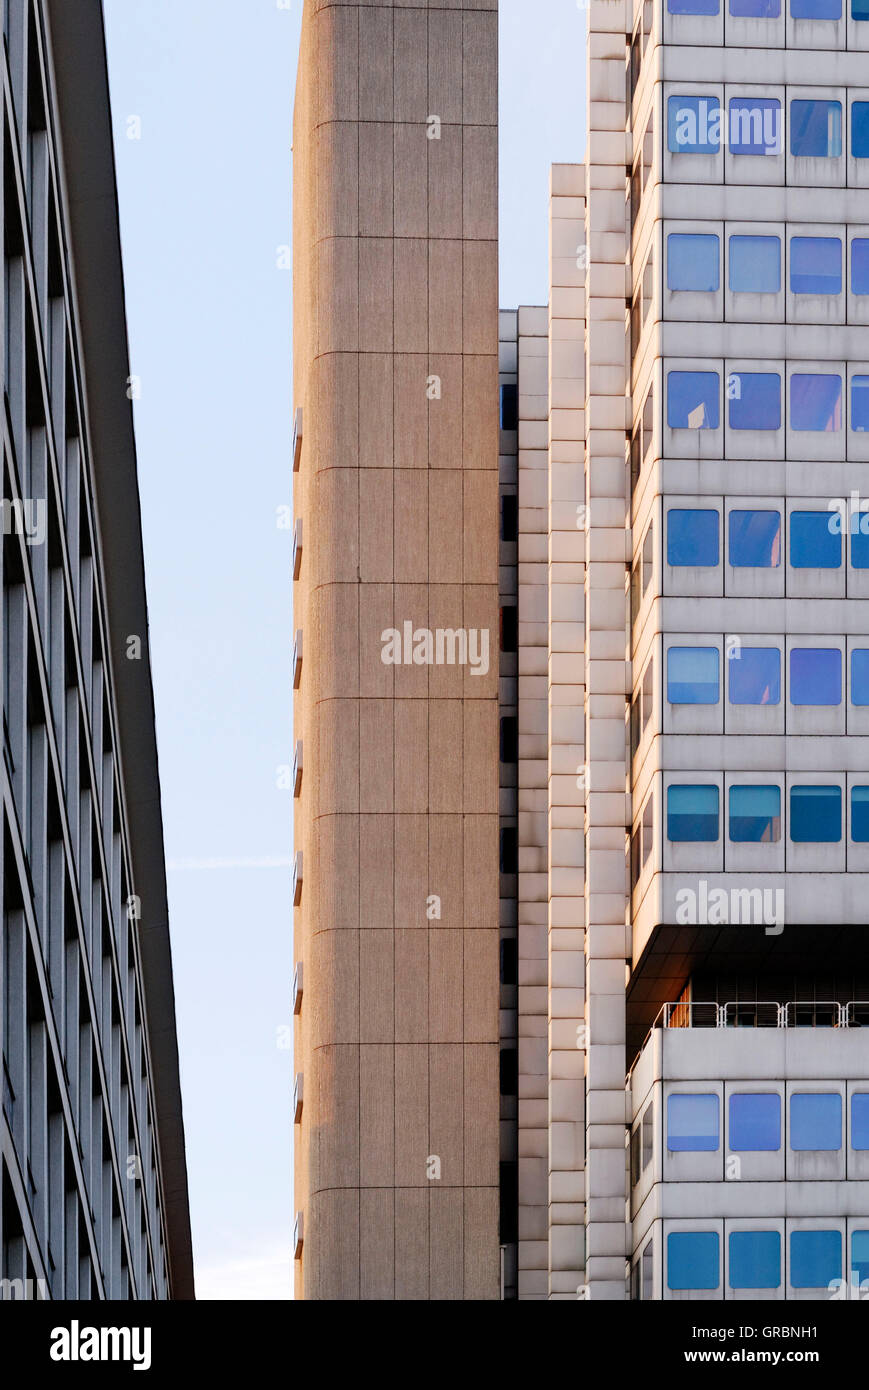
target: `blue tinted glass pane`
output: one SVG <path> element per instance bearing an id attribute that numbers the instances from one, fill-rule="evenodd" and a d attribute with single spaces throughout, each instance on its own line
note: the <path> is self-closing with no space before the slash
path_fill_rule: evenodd
<path id="1" fill-rule="evenodd" d="M 851 14 L 853 19 L 859 21 L 869 21 L 869 0 L 851 0 Z"/>
<path id="2" fill-rule="evenodd" d="M 834 1281 L 842 1278 L 842 1236 L 839 1231 L 793 1231 L 790 1238 L 790 1280 L 792 1287 L 825 1289 Z"/>
<path id="3" fill-rule="evenodd" d="M 869 102 L 854 102 L 852 106 L 851 152 L 853 157 L 862 158 L 869 157 Z"/>
<path id="4" fill-rule="evenodd" d="M 869 1286 L 869 1231 L 862 1231 L 854 1231 L 852 1235 L 852 1249 L 851 1268 L 853 1273 L 852 1281 L 864 1294 Z"/>
<path id="5" fill-rule="evenodd" d="M 678 785 L 669 787 L 667 807 L 668 839 L 672 842 L 709 842 L 718 840 L 718 788 L 713 786 L 695 785 Z"/>
<path id="6" fill-rule="evenodd" d="M 668 653 L 668 700 L 674 704 L 717 704 L 719 697 L 719 654 L 716 648 L 682 647 L 671 647 Z"/>
<path id="7" fill-rule="evenodd" d="M 791 14 L 793 19 L 807 19 L 836 20 L 841 18 L 842 12 L 842 0 L 791 0 Z"/>
<path id="8" fill-rule="evenodd" d="M 774 1231 L 745 1231 L 730 1233 L 729 1240 L 728 1282 L 732 1289 L 773 1289 L 781 1286 L 781 1234 Z"/>
<path id="9" fill-rule="evenodd" d="M 851 292 L 856 295 L 864 295 L 869 294 L 869 238 L 854 238 L 851 244 Z"/>
<path id="10" fill-rule="evenodd" d="M 732 786 L 729 797 L 729 834 L 731 841 L 738 843 L 775 843 L 781 839 L 781 793 L 778 786 L 764 785 Z"/>
<path id="11" fill-rule="evenodd" d="M 869 786 L 852 786 L 851 797 L 851 838 L 856 843 L 869 843 Z"/>
<path id="12" fill-rule="evenodd" d="M 864 569 L 869 568 L 869 512 L 854 512 L 851 518 L 851 566 L 856 569 Z"/>
<path id="13" fill-rule="evenodd" d="M 729 252 L 729 285 L 732 292 L 778 293 L 781 287 L 781 245 L 779 237 L 734 235 L 730 237 Z"/>
<path id="14" fill-rule="evenodd" d="M 842 108 L 840 102 L 824 100 L 795 100 L 791 103 L 790 114 L 791 125 L 790 150 L 792 155 L 800 157 L 839 157 L 842 153 Z"/>
<path id="15" fill-rule="evenodd" d="M 672 233 L 668 235 L 668 288 L 672 291 L 694 291 L 698 292 L 717 291 L 719 287 L 719 241 L 716 235 Z"/>
<path id="16" fill-rule="evenodd" d="M 864 1151 L 869 1150 L 869 1092 L 865 1093 L 857 1093 L 852 1096 L 851 1111 L 851 1147 L 856 1150 Z"/>
<path id="17" fill-rule="evenodd" d="M 729 426 L 736 430 L 763 429 L 779 429 L 781 425 L 781 377 L 774 373 L 739 372 L 732 375 L 728 380 Z"/>
<path id="18" fill-rule="evenodd" d="M 668 375 L 668 424 L 670 428 L 707 429 L 716 429 L 719 425 L 719 378 L 717 373 L 711 372 L 670 371 Z"/>
<path id="19" fill-rule="evenodd" d="M 699 15 L 704 16 L 715 15 L 719 14 L 719 0 L 668 0 L 668 12 L 675 15 Z"/>
<path id="20" fill-rule="evenodd" d="M 781 1118 L 781 1097 L 772 1093 L 738 1093 L 731 1095 L 729 1103 L 729 1149 L 736 1151 L 776 1151 L 780 1148 Z"/>
<path id="21" fill-rule="evenodd" d="M 730 703 L 736 705 L 778 705 L 781 699 L 781 654 L 777 648 L 743 648 L 735 649 L 728 662 L 728 692 Z"/>
<path id="22" fill-rule="evenodd" d="M 839 787 L 801 785 L 792 787 L 790 795 L 790 811 L 789 824 L 791 841 L 795 843 L 839 843 L 842 837 L 841 824 L 842 794 Z"/>
<path id="23" fill-rule="evenodd" d="M 671 1151 L 716 1151 L 719 1145 L 719 1097 L 714 1094 L 692 1094 L 671 1094 L 668 1099 L 667 1119 L 668 1147 Z"/>
<path id="24" fill-rule="evenodd" d="M 799 1093 L 792 1095 L 790 1103 L 790 1147 L 796 1151 L 839 1151 L 842 1146 L 842 1122 L 843 1114 L 842 1099 L 839 1094 L 819 1094 Z"/>
<path id="25" fill-rule="evenodd" d="M 858 432 L 866 432 L 869 428 L 869 376 L 863 375 L 855 375 L 852 379 L 851 408 L 851 429 Z"/>
<path id="26" fill-rule="evenodd" d="M 842 243 L 838 238 L 818 237 L 793 237 L 790 246 L 790 290 L 796 294 L 831 295 L 840 293 L 842 289 Z"/>
<path id="27" fill-rule="evenodd" d="M 842 563 L 842 543 L 840 515 L 836 512 L 810 512 L 794 511 L 790 518 L 790 564 L 797 568 L 839 568 Z"/>
<path id="28" fill-rule="evenodd" d="M 776 99 L 753 97 L 751 98 L 732 98 L 729 105 L 730 152 L 736 155 L 768 155 L 780 154 L 783 149 L 781 103 Z"/>
<path id="29" fill-rule="evenodd" d="M 667 1246 L 668 1286 L 671 1290 L 707 1290 L 719 1288 L 719 1235 L 714 1232 L 672 1232 L 668 1235 Z"/>
<path id="30" fill-rule="evenodd" d="M 668 149 L 674 153 L 696 153 L 711 154 L 717 152 L 720 146 L 721 118 L 720 104 L 716 98 L 685 95 L 674 95 L 668 99 Z"/>
<path id="31" fill-rule="evenodd" d="M 734 511 L 729 514 L 729 563 L 735 567 L 778 567 L 781 562 L 781 517 L 777 511 Z"/>
<path id="32" fill-rule="evenodd" d="M 860 706 L 869 705 L 869 649 L 857 649 L 852 650 L 851 661 L 851 703 Z"/>
<path id="33" fill-rule="evenodd" d="M 794 705 L 833 706 L 840 704 L 842 699 L 842 655 L 839 650 L 816 648 L 809 649 L 793 648 L 790 655 L 790 702 Z"/>
<path id="34" fill-rule="evenodd" d="M 779 17 L 781 10 L 780 0 L 730 0 L 730 14 L 735 17 L 764 18 Z"/>
<path id="35" fill-rule="evenodd" d="M 705 567 L 716 566 L 719 561 L 719 519 L 717 511 L 707 510 L 673 509 L 668 512 L 668 538 L 667 561 L 670 566 L 696 566 Z"/>
<path id="36" fill-rule="evenodd" d="M 835 374 L 797 374 L 791 377 L 790 404 L 791 429 L 819 432 L 831 432 L 842 428 L 842 378 Z"/>

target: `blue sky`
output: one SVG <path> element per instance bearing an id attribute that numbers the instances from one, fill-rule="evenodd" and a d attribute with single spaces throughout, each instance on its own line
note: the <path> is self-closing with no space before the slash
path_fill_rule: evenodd
<path id="1" fill-rule="evenodd" d="M 292 756 L 290 531 L 277 524 L 291 497 L 291 275 L 277 263 L 290 239 L 292 106 L 302 0 L 282 9 L 277 0 L 105 0 L 132 370 L 142 381 L 135 406 L 189 1177 L 198 1297 L 284 1299 L 290 1297 L 292 1059 L 282 1043 L 291 1020 L 291 795 L 278 784 Z M 502 304 L 546 302 L 548 169 L 551 162 L 580 160 L 584 151 L 585 13 L 571 0 L 501 0 Z"/>

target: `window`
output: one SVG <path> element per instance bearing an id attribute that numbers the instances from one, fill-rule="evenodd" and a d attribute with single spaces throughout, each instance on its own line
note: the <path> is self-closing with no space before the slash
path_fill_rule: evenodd
<path id="1" fill-rule="evenodd" d="M 650 659 L 643 677 L 641 695 L 641 732 L 645 732 L 653 711 L 654 689 L 654 659 Z"/>
<path id="2" fill-rule="evenodd" d="M 851 659 L 851 703 L 857 706 L 864 706 L 869 705 L 869 649 L 856 648 L 852 650 Z"/>
<path id="3" fill-rule="evenodd" d="M 852 105 L 851 144 L 851 153 L 854 158 L 869 158 L 869 103 L 855 101 Z"/>
<path id="4" fill-rule="evenodd" d="M 854 238 L 851 245 L 851 290 L 854 295 L 859 296 L 869 294 L 869 238 Z"/>
<path id="5" fill-rule="evenodd" d="M 712 16 L 719 14 L 719 0 L 668 0 L 668 10 L 670 14 L 679 15 Z"/>
<path id="6" fill-rule="evenodd" d="M 869 569 L 869 512 L 854 512 L 851 518 L 851 566 L 855 569 Z"/>
<path id="7" fill-rule="evenodd" d="M 719 562 L 719 521 L 718 512 L 714 510 L 674 509 L 668 511 L 667 520 L 668 547 L 667 552 L 668 565 L 679 567 L 690 566 L 703 567 L 717 566 Z"/>
<path id="8" fill-rule="evenodd" d="M 652 852 L 654 840 L 654 796 L 650 794 L 643 811 L 641 829 L 641 855 L 642 867 L 646 864 Z"/>
<path id="9" fill-rule="evenodd" d="M 653 1240 L 650 1240 L 645 1246 L 642 1257 L 642 1301 L 649 1301 L 653 1299 Z"/>
<path id="10" fill-rule="evenodd" d="M 829 432 L 838 431 L 842 426 L 842 377 L 837 374 L 813 374 L 796 373 L 791 377 L 790 398 L 790 421 L 792 429 L 798 431 Z"/>
<path id="11" fill-rule="evenodd" d="M 822 295 L 839 295 L 842 290 L 842 244 L 840 238 L 824 237 L 794 236 L 790 244 L 790 289 L 795 294 Z"/>
<path id="12" fill-rule="evenodd" d="M 793 156 L 813 158 L 842 156 L 842 105 L 837 101 L 814 99 L 814 100 L 792 100 L 790 111 L 790 151 Z"/>
<path id="13" fill-rule="evenodd" d="M 731 786 L 729 797 L 729 836 L 733 843 L 775 843 L 781 839 L 781 792 L 779 786 L 769 785 Z"/>
<path id="14" fill-rule="evenodd" d="M 671 233 L 667 239 L 667 284 L 670 291 L 712 292 L 718 290 L 720 281 L 719 270 L 719 239 L 717 235 L 703 234 Z"/>
<path id="15" fill-rule="evenodd" d="M 719 1097 L 715 1094 L 675 1093 L 668 1097 L 667 1115 L 668 1149 L 672 1152 L 686 1152 L 717 1151 L 719 1146 Z"/>
<path id="16" fill-rule="evenodd" d="M 838 649 L 812 648 L 792 648 L 790 656 L 790 702 L 796 706 L 836 706 L 842 702 L 842 653 Z"/>
<path id="17" fill-rule="evenodd" d="M 717 1232 L 686 1232 L 669 1232 L 667 1244 L 668 1284 L 669 1290 L 713 1290 L 719 1288 L 719 1237 Z"/>
<path id="18" fill-rule="evenodd" d="M 682 95 L 673 95 L 668 99 L 668 150 L 673 153 L 696 153 L 709 154 L 716 153 L 720 146 L 721 122 L 721 109 L 717 97 Z"/>
<path id="19" fill-rule="evenodd" d="M 644 1113 L 642 1123 L 642 1171 L 644 1172 L 651 1162 L 653 1155 L 653 1103 L 649 1103 Z"/>
<path id="20" fill-rule="evenodd" d="M 719 833 L 719 801 L 718 788 L 713 785 L 671 785 L 668 789 L 668 804 L 667 811 L 668 841 L 675 843 L 717 842 Z"/>
<path id="21" fill-rule="evenodd" d="M 729 244 L 729 286 L 731 291 L 749 293 L 778 293 L 781 288 L 781 239 L 776 236 L 732 235 Z"/>
<path id="22" fill-rule="evenodd" d="M 730 0 L 730 14 L 734 17 L 759 18 L 767 18 L 778 17 L 781 12 L 781 0 Z"/>
<path id="23" fill-rule="evenodd" d="M 857 1151 L 864 1151 L 869 1150 L 869 1092 L 852 1094 L 851 1111 L 851 1147 Z"/>
<path id="24" fill-rule="evenodd" d="M 653 575 L 654 549 L 654 524 L 651 523 L 644 538 L 642 554 L 642 593 L 644 597 L 651 582 Z"/>
<path id="25" fill-rule="evenodd" d="M 781 517 L 779 512 L 770 510 L 759 511 L 735 510 L 730 513 L 729 524 L 729 562 L 732 567 L 778 567 L 781 562 Z"/>
<path id="26" fill-rule="evenodd" d="M 719 396 L 719 376 L 716 372 L 672 371 L 668 373 L 668 424 L 671 429 L 718 429 L 720 419 Z"/>
<path id="27" fill-rule="evenodd" d="M 636 487 L 642 465 L 653 443 L 654 431 L 654 384 L 648 390 L 644 403 L 641 416 L 635 428 L 632 439 L 631 453 L 632 496 Z"/>
<path id="28" fill-rule="evenodd" d="M 518 833 L 516 827 L 502 827 L 500 833 L 500 873 L 505 874 L 516 874 L 518 870 Z"/>
<path id="29" fill-rule="evenodd" d="M 837 20 L 842 18 L 842 0 L 791 0 L 791 15 L 793 19 L 820 20 Z"/>
<path id="30" fill-rule="evenodd" d="M 842 1235 L 839 1231 L 812 1230 L 792 1231 L 790 1238 L 790 1283 L 793 1288 L 827 1289 L 832 1282 L 842 1278 Z"/>
<path id="31" fill-rule="evenodd" d="M 729 1102 L 729 1135 L 728 1144 L 730 1151 L 763 1152 L 778 1151 L 781 1146 L 781 1097 L 775 1093 L 739 1093 L 731 1094 Z"/>
<path id="32" fill-rule="evenodd" d="M 790 1098 L 790 1148 L 795 1151 L 839 1151 L 842 1146 L 842 1124 L 843 1112 L 841 1095 L 834 1093 L 795 1093 Z"/>
<path id="33" fill-rule="evenodd" d="M 798 785 L 791 788 L 789 826 L 790 838 L 793 843 L 839 843 L 841 839 L 842 793 L 838 786 Z"/>
<path id="34" fill-rule="evenodd" d="M 673 704 L 717 704 L 719 699 L 719 654 L 717 648 L 697 647 L 670 647 L 668 654 L 668 700 Z"/>
<path id="35" fill-rule="evenodd" d="M 794 511 L 790 518 L 790 564 L 795 568 L 840 568 L 842 563 L 842 538 L 840 530 L 838 513 L 827 511 L 822 512 Z"/>
<path id="36" fill-rule="evenodd" d="M 869 428 L 869 375 L 855 375 L 852 379 L 851 404 L 851 416 L 850 425 L 851 429 L 857 432 L 866 432 Z"/>
<path id="37" fill-rule="evenodd" d="M 853 1231 L 852 1238 L 852 1256 L 851 1260 L 852 1282 L 864 1295 L 869 1287 L 869 1246 L 869 1230 Z"/>
<path id="38" fill-rule="evenodd" d="M 744 648 L 736 648 L 728 663 L 728 697 L 732 705 L 778 705 L 781 700 L 781 655 L 778 648 Z"/>
<path id="39" fill-rule="evenodd" d="M 505 384 L 500 387 L 500 429 L 507 431 L 514 431 L 518 429 L 518 386 L 514 384 Z"/>
<path id="40" fill-rule="evenodd" d="M 778 1231 L 733 1231 L 729 1237 L 728 1283 L 732 1289 L 775 1289 L 781 1286 L 781 1236 Z"/>
<path id="41" fill-rule="evenodd" d="M 851 16 L 856 21 L 865 21 L 869 20 L 869 0 L 851 0 Z"/>
<path id="42" fill-rule="evenodd" d="M 781 426 L 781 377 L 775 373 L 738 372 L 731 375 L 728 379 L 729 428 L 736 430 L 778 430 Z"/>
<path id="43" fill-rule="evenodd" d="M 856 843 L 869 843 L 869 785 L 858 785 L 851 788 L 851 838 Z"/>
<path id="44" fill-rule="evenodd" d="M 772 98 L 732 98 L 729 104 L 729 126 L 730 152 L 735 155 L 777 155 L 782 153 L 783 145 L 781 134 L 781 102 Z"/>
<path id="45" fill-rule="evenodd" d="M 641 1130 L 638 1126 L 633 1132 L 631 1138 L 631 1177 L 632 1187 L 637 1184 L 641 1175 L 640 1160 L 641 1146 Z"/>

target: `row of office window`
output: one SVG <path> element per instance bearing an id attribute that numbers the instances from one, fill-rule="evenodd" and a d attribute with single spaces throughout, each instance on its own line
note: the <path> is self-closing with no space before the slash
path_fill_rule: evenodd
<path id="1" fill-rule="evenodd" d="M 713 94 L 676 93 L 669 96 L 667 102 L 667 150 L 674 155 L 715 155 L 725 145 L 734 156 L 779 156 L 785 151 L 783 105 L 779 98 L 754 95 L 735 96 L 729 99 L 725 115 L 718 97 Z M 841 158 L 845 152 L 846 123 L 843 118 L 843 102 L 837 99 L 794 97 L 787 104 L 789 119 L 787 148 L 791 156 L 797 158 Z M 869 101 L 855 100 L 851 105 L 848 152 L 853 159 L 869 159 Z"/>
<path id="2" fill-rule="evenodd" d="M 789 378 L 787 395 L 788 429 L 797 432 L 831 434 L 841 432 L 846 424 L 845 396 L 842 372 L 811 372 L 794 370 Z M 727 426 L 734 431 L 779 431 L 784 423 L 783 377 L 780 371 L 733 370 L 726 378 Z M 673 430 L 716 430 L 721 425 L 721 377 L 718 371 L 670 370 L 667 374 L 667 426 Z M 855 433 L 869 432 L 869 373 L 851 375 L 846 426 Z"/>
<path id="3" fill-rule="evenodd" d="M 839 296 L 845 287 L 845 239 L 841 236 L 792 234 L 786 243 L 788 254 L 788 283 L 791 294 L 807 296 Z M 721 285 L 721 237 L 715 232 L 670 232 L 667 237 L 667 289 L 677 293 L 716 293 Z M 733 233 L 728 238 L 727 284 L 732 293 L 779 294 L 783 286 L 781 235 Z M 855 235 L 850 242 L 849 288 L 854 296 L 869 296 L 869 238 Z"/>
<path id="4" fill-rule="evenodd" d="M 845 1243 L 843 1232 L 836 1229 L 800 1228 L 789 1222 L 787 1283 L 794 1290 L 837 1290 L 842 1284 Z M 783 1234 L 779 1229 L 729 1230 L 727 1241 L 728 1263 L 727 1283 L 732 1290 L 763 1290 L 782 1288 Z M 713 1291 L 721 1287 L 721 1236 L 718 1231 L 671 1230 L 667 1236 L 667 1288 L 672 1291 Z M 869 1234 L 868 1230 L 854 1230 L 851 1235 L 851 1282 L 858 1290 L 869 1285 Z"/>
<path id="5" fill-rule="evenodd" d="M 847 539 L 850 568 L 857 570 L 869 569 L 869 512 L 854 512 L 844 523 L 841 510 L 794 510 L 788 514 L 788 562 L 793 569 L 842 569 Z M 727 563 L 733 568 L 779 568 L 782 563 L 782 512 L 771 508 L 734 508 L 727 515 Z M 667 511 L 666 563 L 673 568 L 716 568 L 721 560 L 719 511 L 713 508 L 673 508 Z"/>
<path id="6" fill-rule="evenodd" d="M 869 0 L 789 0 L 788 10 L 792 20 L 835 21 L 842 19 L 847 4 L 851 19 L 858 22 L 869 22 Z M 781 17 L 783 0 L 727 0 L 727 10 L 733 18 L 772 19 Z M 675 16 L 715 17 L 720 13 L 722 0 L 667 0 L 668 13 Z"/>
<path id="7" fill-rule="evenodd" d="M 843 835 L 843 790 L 840 785 L 814 784 L 792 784 L 788 796 L 788 835 L 792 844 L 841 843 Z M 731 843 L 775 844 L 782 838 L 782 790 L 778 784 L 731 785 L 728 795 L 728 837 Z M 720 792 L 717 784 L 680 784 L 667 787 L 667 839 L 672 843 L 710 843 L 719 840 Z M 851 839 L 854 843 L 869 843 L 869 783 L 850 787 Z M 643 816 L 643 864 L 651 851 L 651 828 L 654 798 L 650 798 Z"/>
<path id="8" fill-rule="evenodd" d="M 841 1092 L 793 1092 L 789 1096 L 787 1144 L 794 1152 L 838 1152 L 843 1148 L 845 1108 Z M 729 1094 L 727 1145 L 728 1152 L 779 1152 L 783 1144 L 783 1097 L 777 1092 L 737 1092 Z M 717 1152 L 721 1144 L 721 1105 L 718 1093 L 670 1093 L 667 1105 L 667 1146 L 670 1152 Z M 851 1095 L 851 1147 L 858 1151 L 869 1151 L 869 1092 L 858 1092 Z"/>
<path id="9" fill-rule="evenodd" d="M 788 667 L 788 702 L 794 706 L 837 706 L 842 704 L 844 691 L 843 653 L 839 647 L 794 647 L 790 649 Z M 778 646 L 740 646 L 727 655 L 727 695 L 730 705 L 778 705 L 782 699 L 782 653 Z M 671 646 L 667 653 L 667 700 L 672 705 L 716 705 L 720 699 L 720 653 L 717 647 Z M 851 705 L 869 706 L 869 647 L 851 649 L 849 695 Z"/>

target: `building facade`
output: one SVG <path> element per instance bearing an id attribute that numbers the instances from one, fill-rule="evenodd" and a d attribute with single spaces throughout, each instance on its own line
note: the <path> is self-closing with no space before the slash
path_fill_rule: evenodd
<path id="1" fill-rule="evenodd" d="M 193 1275 L 135 451 L 102 7 L 98 0 L 6 0 L 3 10 L 4 445 L 2 615 L 4 737 L 0 1028 L 3 1061 L 0 1231 L 2 1299 L 192 1299 Z"/>

